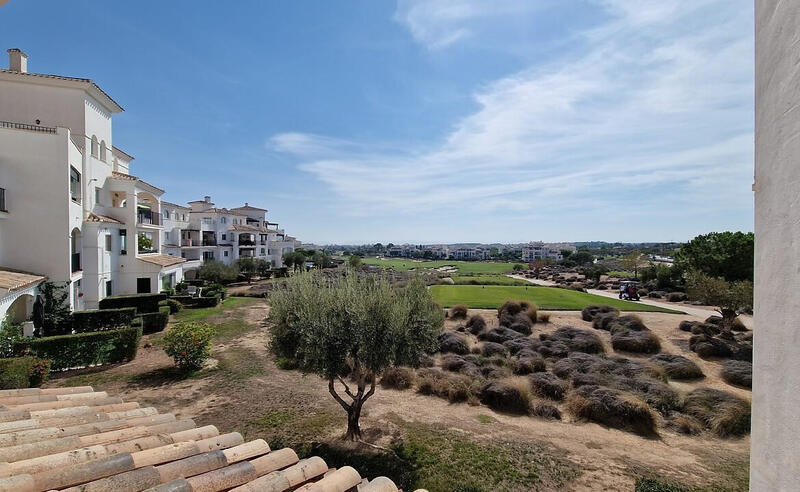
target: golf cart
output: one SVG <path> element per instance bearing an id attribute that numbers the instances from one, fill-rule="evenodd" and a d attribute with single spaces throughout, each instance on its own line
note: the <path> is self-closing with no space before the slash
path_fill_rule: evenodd
<path id="1" fill-rule="evenodd" d="M 639 301 L 640 297 L 638 293 L 639 281 L 625 281 L 620 283 L 619 292 L 619 299 L 634 301 Z"/>

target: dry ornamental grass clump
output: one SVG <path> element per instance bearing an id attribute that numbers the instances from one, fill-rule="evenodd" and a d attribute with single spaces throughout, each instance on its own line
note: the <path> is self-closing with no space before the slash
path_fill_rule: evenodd
<path id="1" fill-rule="evenodd" d="M 449 317 L 452 319 L 466 319 L 468 313 L 468 309 L 466 305 L 460 304 L 461 305 L 456 305 L 451 308 L 449 312 Z"/>
<path id="2" fill-rule="evenodd" d="M 612 346 L 615 351 L 623 351 L 637 353 L 658 353 L 661 349 L 661 342 L 659 337 L 649 330 L 644 331 L 624 330 L 620 330 L 612 334 L 611 340 Z"/>
<path id="3" fill-rule="evenodd" d="M 460 334 L 452 332 L 444 332 L 439 337 L 440 352 L 445 353 L 453 353 L 463 355 L 469 353 L 470 349 L 466 337 Z"/>
<path id="4" fill-rule="evenodd" d="M 567 407 L 571 413 L 577 417 L 606 425 L 613 428 L 628 430 L 641 435 L 648 436 L 657 435 L 657 416 L 644 401 L 636 397 L 617 390 L 593 385 L 587 385 L 575 389 L 569 396 L 567 400 Z"/>
<path id="5" fill-rule="evenodd" d="M 545 372 L 540 372 L 529 376 L 532 392 L 541 397 L 559 401 L 563 400 L 569 388 L 567 382 L 551 373 Z"/>
<path id="6" fill-rule="evenodd" d="M 510 340 L 525 338 L 525 336 L 516 331 L 506 327 L 502 326 L 483 332 L 478 335 L 479 340 L 494 342 L 499 343 L 504 343 Z"/>
<path id="7" fill-rule="evenodd" d="M 410 389 L 414 385 L 415 379 L 415 373 L 413 369 L 406 367 L 395 367 L 387 370 L 381 378 L 381 387 L 400 390 Z"/>
<path id="8" fill-rule="evenodd" d="M 707 428 L 720 437 L 733 437 L 745 435 L 750 432 L 751 407 L 749 401 L 727 392 L 710 388 L 697 388 L 686 395 L 682 412 L 699 420 Z"/>
<path id="9" fill-rule="evenodd" d="M 560 343 L 566 346 L 569 352 L 600 353 L 604 353 L 605 350 L 601 340 L 596 334 L 590 331 L 567 326 L 559 328 L 550 334 L 540 334 L 539 338 L 543 342 L 555 342 Z"/>
<path id="10" fill-rule="evenodd" d="M 531 394 L 527 381 L 513 378 L 510 378 L 505 380 L 489 382 L 482 390 L 480 394 L 480 402 L 497 411 L 523 415 L 529 413 L 531 406 Z"/>
<path id="11" fill-rule="evenodd" d="M 506 356 L 506 347 L 500 343 L 492 342 L 484 342 L 481 348 L 481 355 L 488 357 L 496 355 Z"/>
<path id="12" fill-rule="evenodd" d="M 483 331 L 486 327 L 486 322 L 483 317 L 479 314 L 475 314 L 470 316 L 465 325 L 468 332 L 474 335 L 477 335 Z"/>
<path id="13" fill-rule="evenodd" d="M 652 356 L 649 360 L 651 363 L 664 369 L 665 373 L 672 379 L 681 380 L 686 380 L 703 378 L 704 374 L 699 366 L 691 360 L 683 356 L 672 354 L 663 353 Z"/>
<path id="14" fill-rule="evenodd" d="M 608 313 L 602 313 L 598 314 L 593 318 L 592 323 L 592 328 L 601 330 L 609 331 L 612 322 L 618 317 L 617 313 L 610 312 Z"/>
<path id="15" fill-rule="evenodd" d="M 746 361 L 730 360 L 724 363 L 721 372 L 722 379 L 731 384 L 752 388 L 752 364 Z"/>
<path id="16" fill-rule="evenodd" d="M 524 375 L 538 372 L 546 371 L 546 365 L 545 361 L 541 355 L 533 350 L 526 349 L 518 352 L 515 358 L 512 358 L 511 369 L 516 375 Z"/>
<path id="17" fill-rule="evenodd" d="M 583 320 L 588 322 L 592 321 L 597 315 L 602 314 L 612 314 L 618 317 L 619 313 L 619 310 L 613 307 L 605 305 L 591 305 L 586 307 L 581 311 L 581 315 Z"/>

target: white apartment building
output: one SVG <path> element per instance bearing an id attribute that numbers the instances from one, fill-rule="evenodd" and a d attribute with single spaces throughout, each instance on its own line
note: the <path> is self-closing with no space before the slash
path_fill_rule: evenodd
<path id="1" fill-rule="evenodd" d="M 543 242 L 539 241 L 537 242 L 533 242 L 523 245 L 522 250 L 522 261 L 526 262 L 530 262 L 538 260 L 549 259 L 559 261 L 563 259 L 560 249 L 556 249 L 550 246 L 546 245 Z"/>
<path id="2" fill-rule="evenodd" d="M 283 255 L 299 247 L 300 243 L 293 237 L 286 235 L 283 229 L 278 228 L 279 224 L 270 222 L 265 218 L 268 210 L 248 205 L 229 209 L 216 207 L 209 196 L 205 196 L 203 200 L 190 201 L 187 207 L 167 202 L 163 204 L 162 218 L 164 223 L 163 240 L 165 253 L 194 261 L 217 260 L 229 265 L 241 258 L 250 257 L 270 262 L 273 268 L 283 267 Z M 193 277 L 192 268 L 185 270 L 189 278 Z"/>
<path id="3" fill-rule="evenodd" d="M 0 187 L 2 194 L 0 225 L 0 277 L 9 277 L 13 279 L 0 287 L 0 319 L 9 311 L 20 317 L 32 302 L 38 284 L 46 277 L 55 282 L 66 282 L 69 286 L 69 304 L 72 309 L 96 308 L 100 298 L 119 294 L 156 292 L 181 280 L 188 259 L 165 254 L 162 247 L 163 225 L 160 219 L 163 190 L 130 174 L 131 156 L 114 146 L 112 118 L 124 109 L 90 79 L 27 72 L 27 55 L 18 49 L 10 49 L 10 69 L 0 69 Z M 13 285 L 26 286 L 21 291 Z"/>
<path id="4" fill-rule="evenodd" d="M 133 157 L 112 144 L 112 117 L 124 109 L 90 79 L 31 73 L 27 69 L 27 55 L 18 49 L 9 50 L 10 69 L 0 69 L 0 320 L 10 313 L 15 322 L 28 318 L 39 285 L 46 279 L 69 284 L 69 305 L 74 310 L 96 308 L 101 299 L 111 295 L 156 292 L 182 281 L 186 272 L 192 277 L 204 259 L 216 259 L 229 264 L 242 257 L 261 258 L 281 268 L 283 255 L 301 244 L 265 218 L 267 210 L 246 205 L 228 210 L 215 208 L 209 197 L 183 206 L 161 200 L 165 191 L 129 173 Z"/>
<path id="5" fill-rule="evenodd" d="M 457 260 L 486 260 L 490 258 L 490 250 L 478 247 L 461 247 L 450 251 L 450 259 Z"/>

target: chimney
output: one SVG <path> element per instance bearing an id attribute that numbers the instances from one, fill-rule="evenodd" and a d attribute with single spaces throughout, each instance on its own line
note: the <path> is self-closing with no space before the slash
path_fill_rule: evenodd
<path id="1" fill-rule="evenodd" d="M 210 203 L 211 202 L 211 198 L 210 196 L 206 196 L 205 195 L 204 200 L 206 203 Z"/>
<path id="2" fill-rule="evenodd" d="M 9 70 L 23 73 L 27 73 L 27 55 L 18 48 L 7 49 L 9 56 Z"/>

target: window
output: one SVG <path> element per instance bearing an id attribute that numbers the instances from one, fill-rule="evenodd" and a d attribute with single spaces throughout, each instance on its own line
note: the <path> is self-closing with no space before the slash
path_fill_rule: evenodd
<path id="1" fill-rule="evenodd" d="M 70 167 L 70 190 L 71 198 L 74 202 L 79 203 L 81 202 L 81 194 L 80 181 L 81 175 L 74 167 Z"/>
<path id="2" fill-rule="evenodd" d="M 119 233 L 120 237 L 120 255 L 126 255 L 127 253 L 127 233 L 126 229 L 120 229 Z"/>
<path id="3" fill-rule="evenodd" d="M 106 144 L 103 140 L 100 145 L 100 153 L 99 157 L 103 162 L 107 162 L 107 149 Z"/>
<path id="4" fill-rule="evenodd" d="M 105 282 L 105 296 L 107 297 L 112 296 L 112 281 L 109 280 Z"/>
<path id="5" fill-rule="evenodd" d="M 99 148 L 98 141 L 96 137 L 97 136 L 92 136 L 91 143 L 91 155 L 96 158 L 99 156 Z"/>
<path id="6" fill-rule="evenodd" d="M 105 237 L 105 251 L 107 252 L 111 252 L 112 248 L 112 238 L 111 234 L 106 234 Z"/>
<path id="7" fill-rule="evenodd" d="M 227 223 L 227 218 L 223 216 L 223 217 L 220 218 L 220 223 L 224 223 L 223 224 Z"/>
<path id="8" fill-rule="evenodd" d="M 137 293 L 141 294 L 144 293 L 151 293 L 151 281 L 149 277 L 141 277 L 137 279 Z"/>
<path id="9" fill-rule="evenodd" d="M 6 211 L 5 196 L 5 190 L 4 188 L 0 188 L 0 211 Z"/>
<path id="10" fill-rule="evenodd" d="M 168 219 L 170 218 L 170 214 L 168 210 L 165 209 L 163 213 L 164 219 Z"/>
<path id="11" fill-rule="evenodd" d="M 212 219 L 209 217 L 203 217 L 202 220 L 203 224 L 209 225 L 212 223 Z"/>
<path id="12" fill-rule="evenodd" d="M 99 187 L 95 187 L 95 203 L 96 205 L 100 205 L 101 199 L 100 201 L 101 194 L 101 190 Z"/>
<path id="13" fill-rule="evenodd" d="M 224 251 L 224 256 L 227 257 L 228 257 L 228 253 L 229 253 L 228 251 Z"/>
<path id="14" fill-rule="evenodd" d="M 204 251 L 203 254 L 203 260 L 205 261 L 214 259 L 214 252 L 210 251 Z"/>
<path id="15" fill-rule="evenodd" d="M 223 240 L 226 240 L 226 233 L 223 233 L 221 236 L 222 241 Z"/>
<path id="16" fill-rule="evenodd" d="M 186 214 L 182 214 L 182 221 L 186 221 Z"/>
<path id="17" fill-rule="evenodd" d="M 263 257 L 265 254 L 265 248 L 261 248 L 260 253 Z"/>

